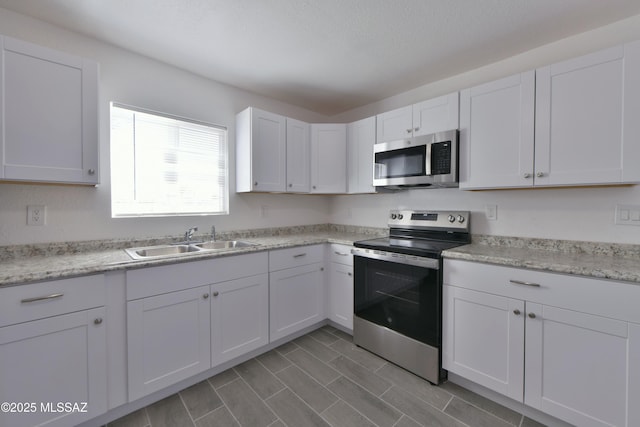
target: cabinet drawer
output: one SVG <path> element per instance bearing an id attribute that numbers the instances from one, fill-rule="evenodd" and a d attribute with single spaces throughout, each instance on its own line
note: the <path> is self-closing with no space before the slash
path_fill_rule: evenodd
<path id="1" fill-rule="evenodd" d="M 581 276 L 560 274 L 457 260 L 444 260 L 444 284 L 491 293 L 504 296 L 583 312 L 640 324 L 640 313 L 637 309 L 637 301 L 640 301 L 640 285 Z"/>
<path id="2" fill-rule="evenodd" d="M 338 244 L 330 244 L 329 247 L 329 258 L 330 262 L 351 266 L 353 265 L 353 256 L 351 252 L 352 247 L 350 246 Z"/>
<path id="3" fill-rule="evenodd" d="M 268 263 L 268 257 L 267 252 L 259 252 L 234 256 L 166 265 L 155 267 L 127 271 L 126 275 L 127 287 L 127 300 L 132 300 L 216 283 L 267 273 Z"/>
<path id="4" fill-rule="evenodd" d="M 323 262 L 324 258 L 323 249 L 323 245 L 312 245 L 269 251 L 269 271 L 275 271 L 314 263 Z"/>
<path id="5" fill-rule="evenodd" d="M 105 279 L 103 274 L 79 277 L 12 287 L 0 289 L 0 327 L 82 310 L 105 305 Z"/>

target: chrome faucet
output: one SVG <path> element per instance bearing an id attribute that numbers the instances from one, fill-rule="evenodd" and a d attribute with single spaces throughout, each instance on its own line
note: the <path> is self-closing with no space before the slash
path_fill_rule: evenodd
<path id="1" fill-rule="evenodd" d="M 197 227 L 191 227 L 193 228 L 189 228 L 185 233 L 185 240 L 187 244 L 191 243 L 191 241 L 193 238 L 195 231 L 199 230 L 198 229 Z"/>
<path id="2" fill-rule="evenodd" d="M 214 224 L 211 229 L 211 239 L 212 241 L 216 241 L 216 229 Z"/>

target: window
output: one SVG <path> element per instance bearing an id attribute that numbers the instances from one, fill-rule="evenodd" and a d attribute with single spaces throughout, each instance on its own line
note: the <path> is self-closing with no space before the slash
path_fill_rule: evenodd
<path id="1" fill-rule="evenodd" d="M 168 216 L 187 215 L 215 215 L 228 213 L 228 182 L 227 129 L 222 127 L 112 103 L 111 108 L 111 177 L 112 217 Z"/>

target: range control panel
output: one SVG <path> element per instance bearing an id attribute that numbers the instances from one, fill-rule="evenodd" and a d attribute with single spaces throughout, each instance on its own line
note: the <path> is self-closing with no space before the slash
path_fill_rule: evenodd
<path id="1" fill-rule="evenodd" d="M 388 225 L 393 228 L 418 228 L 441 229 L 454 229 L 468 232 L 470 228 L 470 211 L 436 211 L 414 210 L 391 210 L 389 216 Z"/>

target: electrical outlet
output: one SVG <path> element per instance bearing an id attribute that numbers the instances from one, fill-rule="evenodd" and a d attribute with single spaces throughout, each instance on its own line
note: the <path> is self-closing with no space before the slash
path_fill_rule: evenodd
<path id="1" fill-rule="evenodd" d="M 485 205 L 485 212 L 487 220 L 492 221 L 498 220 L 497 219 L 497 205 Z"/>
<path id="2" fill-rule="evenodd" d="M 260 208 L 260 216 L 261 218 L 265 218 L 268 216 L 269 212 L 269 207 L 265 205 L 262 205 Z"/>
<path id="3" fill-rule="evenodd" d="M 46 219 L 46 206 L 42 205 L 27 205 L 27 225 L 34 226 L 44 226 Z"/>
<path id="4" fill-rule="evenodd" d="M 631 225 L 640 226 L 640 205 L 617 205 L 615 213 L 615 224 L 620 225 Z"/>

